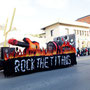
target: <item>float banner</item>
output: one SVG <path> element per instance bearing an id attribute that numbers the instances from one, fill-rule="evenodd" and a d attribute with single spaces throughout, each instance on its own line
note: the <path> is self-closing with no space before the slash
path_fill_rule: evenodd
<path id="1" fill-rule="evenodd" d="M 54 69 L 67 67 L 72 65 L 77 64 L 76 59 L 75 53 L 70 53 L 72 54 L 64 54 L 49 56 L 40 56 L 30 57 L 26 57 L 18 58 L 10 59 L 4 62 L 4 75 L 6 76 L 21 75 L 35 72 L 47 70 L 51 70 Z"/>

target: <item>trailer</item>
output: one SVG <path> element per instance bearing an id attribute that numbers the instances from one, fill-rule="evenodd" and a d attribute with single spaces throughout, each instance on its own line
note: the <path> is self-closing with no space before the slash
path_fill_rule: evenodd
<path id="1" fill-rule="evenodd" d="M 32 41 L 28 38 L 24 38 L 22 42 L 15 39 L 9 39 L 8 42 L 9 44 L 17 46 L 24 48 L 24 49 L 22 52 L 20 49 L 8 47 L 2 47 L 1 50 L 0 67 L 0 69 L 1 69 L 5 70 L 3 72 L 5 76 L 14 76 L 26 74 L 30 73 L 43 71 L 56 69 L 61 68 L 69 67 L 70 66 L 75 65 L 77 64 L 76 57 L 75 40 L 75 35 L 73 35 L 75 34 L 67 36 L 61 37 L 59 37 L 58 41 L 57 38 L 53 41 L 48 42 L 47 44 L 47 48 L 46 49 L 42 48 L 41 50 L 39 43 L 36 41 Z M 64 39 L 67 37 L 68 39 L 69 40 Z M 70 40 L 70 36 L 73 38 L 71 39 Z M 73 40 L 73 44 L 71 43 Z"/>

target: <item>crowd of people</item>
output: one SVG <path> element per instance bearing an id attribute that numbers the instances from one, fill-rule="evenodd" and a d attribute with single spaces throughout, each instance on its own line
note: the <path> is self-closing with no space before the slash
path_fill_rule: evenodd
<path id="1" fill-rule="evenodd" d="M 79 49 L 79 46 L 77 49 L 77 56 L 83 56 L 90 55 L 90 48 L 86 48 L 88 47 Z"/>

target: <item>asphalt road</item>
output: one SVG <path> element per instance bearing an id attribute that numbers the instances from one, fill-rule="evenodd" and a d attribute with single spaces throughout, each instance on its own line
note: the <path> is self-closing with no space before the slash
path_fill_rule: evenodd
<path id="1" fill-rule="evenodd" d="M 77 60 L 77 65 L 72 66 L 72 67 L 60 69 L 58 69 L 50 71 L 40 72 L 26 75 L 14 77 L 6 78 L 4 77 L 2 72 L 0 72 L 0 90 L 90 90 L 90 56 L 86 56 L 84 57 L 78 57 Z"/>

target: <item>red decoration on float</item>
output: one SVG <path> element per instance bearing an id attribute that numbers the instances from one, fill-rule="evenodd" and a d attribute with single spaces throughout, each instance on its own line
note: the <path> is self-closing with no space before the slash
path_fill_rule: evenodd
<path id="1" fill-rule="evenodd" d="M 5 55 L 4 59 L 5 57 L 5 60 L 21 57 L 25 57 L 38 56 L 50 56 L 60 54 L 61 54 L 76 53 L 75 46 L 74 48 L 71 44 L 70 46 L 70 42 L 67 41 L 67 42 L 63 40 L 63 37 L 62 40 L 64 41 L 62 45 L 61 46 L 57 44 L 59 43 L 57 43 L 53 41 L 54 42 L 49 42 L 49 43 L 53 43 L 54 46 L 51 45 L 50 48 L 51 46 L 53 50 L 52 51 L 47 48 L 47 49 L 42 48 L 44 49 L 40 49 L 39 43 L 35 41 L 32 41 L 28 38 L 24 38 L 23 41 L 25 42 L 21 42 L 15 39 L 9 39 L 8 42 L 9 44 L 22 47 L 26 48 L 22 51 L 24 52 L 21 52 L 20 48 L 18 52 L 16 52 L 14 51 L 9 54 L 7 58 L 7 55 Z M 47 47 L 49 47 L 48 43 L 47 45 Z"/>

